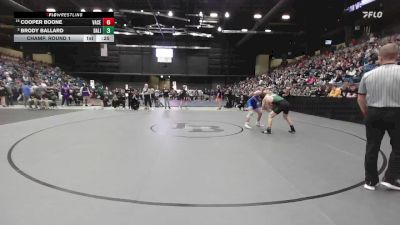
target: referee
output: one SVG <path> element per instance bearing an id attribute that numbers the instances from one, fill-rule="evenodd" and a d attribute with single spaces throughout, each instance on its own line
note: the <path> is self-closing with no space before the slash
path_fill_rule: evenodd
<path id="1" fill-rule="evenodd" d="M 379 183 L 379 179 L 377 165 L 378 156 L 382 139 L 386 131 L 388 131 L 392 148 L 388 166 L 381 184 L 389 189 L 400 190 L 400 66 L 396 63 L 399 53 L 399 47 L 392 43 L 382 46 L 379 53 L 379 62 L 381 66 L 365 74 L 362 79 L 359 88 L 358 103 L 362 112 L 366 119 L 366 133 L 367 139 L 365 159 L 365 183 L 364 187 L 369 190 L 375 190 L 375 186 Z"/>

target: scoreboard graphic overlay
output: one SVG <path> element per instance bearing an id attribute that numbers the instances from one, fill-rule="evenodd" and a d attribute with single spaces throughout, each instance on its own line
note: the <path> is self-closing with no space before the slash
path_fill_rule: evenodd
<path id="1" fill-rule="evenodd" d="M 15 28 L 14 35 L 14 42 L 99 42 L 103 43 L 110 42 L 114 42 L 114 29 L 115 21 L 113 12 L 14 12 L 14 24 Z"/>

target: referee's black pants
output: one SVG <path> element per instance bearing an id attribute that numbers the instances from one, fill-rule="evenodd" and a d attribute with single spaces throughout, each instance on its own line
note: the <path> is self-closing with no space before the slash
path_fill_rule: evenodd
<path id="1" fill-rule="evenodd" d="M 371 185 L 374 185 L 379 182 L 377 163 L 382 139 L 387 130 L 390 137 L 390 143 L 392 147 L 392 151 L 389 160 L 388 167 L 385 174 L 385 179 L 389 181 L 393 179 L 400 178 L 400 108 L 382 108 L 368 107 L 368 115 L 366 119 L 366 131 L 367 141 L 365 159 L 365 170 L 366 182 Z"/>

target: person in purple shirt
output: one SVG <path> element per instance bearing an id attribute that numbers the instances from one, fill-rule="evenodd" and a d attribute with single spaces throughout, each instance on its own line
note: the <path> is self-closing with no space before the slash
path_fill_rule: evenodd
<path id="1" fill-rule="evenodd" d="M 62 101 L 61 106 L 65 105 L 64 104 L 65 101 L 68 107 L 69 106 L 69 102 L 70 88 L 68 84 L 69 83 L 64 83 L 62 87 L 61 88 Z"/>
<path id="2" fill-rule="evenodd" d="M 90 98 L 91 94 L 89 87 L 85 84 L 84 83 L 80 90 L 80 93 L 83 99 L 83 101 L 86 107 L 87 105 L 88 107 L 88 102 Z"/>

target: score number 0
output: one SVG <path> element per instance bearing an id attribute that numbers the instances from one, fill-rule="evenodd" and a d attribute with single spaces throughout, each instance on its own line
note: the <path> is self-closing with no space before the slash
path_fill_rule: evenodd
<path id="1" fill-rule="evenodd" d="M 114 26 L 115 22 L 114 18 L 103 18 L 103 26 Z"/>

